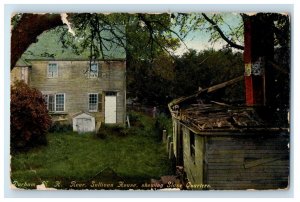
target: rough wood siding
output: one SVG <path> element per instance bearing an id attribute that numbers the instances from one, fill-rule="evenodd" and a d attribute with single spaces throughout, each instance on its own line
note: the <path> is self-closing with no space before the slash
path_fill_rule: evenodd
<path id="1" fill-rule="evenodd" d="M 79 112 L 88 112 L 89 93 L 102 93 L 102 112 L 89 112 L 96 118 L 96 122 L 104 122 L 104 97 L 106 91 L 113 91 L 117 92 L 117 123 L 124 123 L 126 111 L 125 106 L 126 80 L 125 75 L 126 64 L 125 61 L 113 61 L 107 62 L 99 61 L 99 69 L 98 78 L 89 78 L 88 73 L 89 65 L 88 61 L 50 61 L 58 64 L 58 78 L 48 78 L 47 75 L 48 61 L 31 61 L 32 65 L 32 73 L 31 86 L 36 88 L 45 93 L 65 93 L 65 105 L 66 119 L 70 122 L 73 115 Z"/>
<path id="2" fill-rule="evenodd" d="M 289 170 L 289 149 L 288 147 L 289 139 L 287 135 L 272 134 L 274 135 L 256 136 L 247 136 L 241 135 L 233 137 L 208 137 L 206 144 L 206 178 L 205 183 L 210 185 L 212 189 L 270 189 L 285 188 L 288 186 Z"/>
<path id="3" fill-rule="evenodd" d="M 173 149 L 174 155 L 177 159 L 177 132 L 178 134 L 177 127 L 178 121 L 174 118 L 172 119 L 173 127 L 173 131 L 172 129 L 173 133 L 173 139 L 172 137 L 173 141 L 172 139 L 173 143 Z"/>
<path id="4" fill-rule="evenodd" d="M 192 158 L 190 148 L 190 133 L 189 129 L 184 126 L 182 126 L 183 132 L 183 151 L 184 169 L 187 175 L 188 180 L 193 184 L 203 184 L 203 168 L 204 142 L 204 138 L 196 135 L 195 138 L 195 158 Z"/>
<path id="5" fill-rule="evenodd" d="M 176 159 L 176 165 L 179 166 L 183 166 L 183 142 L 181 125 L 179 121 L 176 119 L 174 117 L 172 121 L 173 125 L 173 139 L 172 137 L 173 145 L 173 149 L 174 155 Z"/>

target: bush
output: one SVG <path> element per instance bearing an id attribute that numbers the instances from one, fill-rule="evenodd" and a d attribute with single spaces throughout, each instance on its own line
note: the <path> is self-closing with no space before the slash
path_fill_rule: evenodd
<path id="1" fill-rule="evenodd" d="M 100 128 L 100 130 L 96 132 L 96 137 L 102 139 L 106 139 L 108 135 L 106 130 L 101 130 Z"/>
<path id="2" fill-rule="evenodd" d="M 40 91 L 36 89 L 31 88 L 26 84 L 22 81 L 16 81 L 11 88 L 11 120 L 10 124 L 11 130 L 11 151 L 14 152 L 22 150 L 26 150 L 32 147 L 43 145 L 47 144 L 46 134 L 51 124 L 51 118 L 48 113 L 46 106 L 45 101 Z"/>
<path id="3" fill-rule="evenodd" d="M 164 130 L 166 130 L 168 134 L 169 133 L 173 132 L 172 131 L 172 122 L 170 118 L 166 115 L 162 113 L 158 114 L 160 115 L 157 115 L 155 122 L 155 127 L 159 132 L 160 133 Z"/>
<path id="4" fill-rule="evenodd" d="M 138 120 L 138 116 L 137 115 L 133 113 L 129 113 L 128 115 L 131 126 L 132 124 L 133 126 L 137 124 Z"/>
<path id="5" fill-rule="evenodd" d="M 131 112 L 128 114 L 131 127 L 136 127 L 142 129 L 144 129 L 145 125 L 142 123 L 141 119 L 141 115 L 138 114 L 134 112 Z"/>
<path id="6" fill-rule="evenodd" d="M 54 132 L 59 133 L 63 133 L 72 131 L 73 129 L 72 125 L 68 124 L 62 124 L 59 122 L 54 122 L 51 126 L 49 130 L 49 132 L 53 133 Z"/>
<path id="7" fill-rule="evenodd" d="M 108 136 L 113 136 L 124 137 L 130 134 L 135 134 L 135 133 L 134 129 L 130 128 L 127 128 L 123 126 L 119 125 L 104 125 L 106 124 L 102 125 L 100 129 L 96 132 L 96 137 L 101 139 L 105 139 Z"/>
<path id="8" fill-rule="evenodd" d="M 126 137 L 124 136 L 133 135 L 137 135 L 137 131 L 136 128 L 133 127 L 129 128 L 125 128 L 125 127 L 120 131 L 120 135 Z"/>

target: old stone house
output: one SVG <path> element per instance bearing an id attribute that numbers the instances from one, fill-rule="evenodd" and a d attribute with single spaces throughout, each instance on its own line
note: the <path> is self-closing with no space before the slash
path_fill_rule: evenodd
<path id="1" fill-rule="evenodd" d="M 11 73 L 11 83 L 15 80 L 23 80 L 31 86 L 41 91 L 45 98 L 47 108 L 52 117 L 54 122 L 59 122 L 65 124 L 73 124 L 73 129 L 81 131 L 92 131 L 102 123 L 111 124 L 124 124 L 126 113 L 126 59 L 125 50 L 119 47 L 113 47 L 105 53 L 107 57 L 104 59 L 97 59 L 90 61 L 88 52 L 77 55 L 70 49 L 62 48 L 57 32 L 49 31 L 40 36 L 37 43 L 31 45 L 18 62 L 16 66 Z"/>

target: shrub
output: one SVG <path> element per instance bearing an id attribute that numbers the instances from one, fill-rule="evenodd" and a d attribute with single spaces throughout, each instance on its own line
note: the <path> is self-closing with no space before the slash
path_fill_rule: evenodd
<path id="1" fill-rule="evenodd" d="M 11 88 L 11 120 L 10 124 L 11 128 L 11 151 L 13 152 L 31 148 L 39 145 L 43 145 L 47 144 L 46 134 L 51 124 L 51 118 L 48 113 L 46 106 L 45 101 L 40 91 L 36 89 L 31 88 L 26 84 L 22 81 L 17 81 Z"/>
<path id="2" fill-rule="evenodd" d="M 132 127 L 130 128 L 126 128 L 124 127 L 120 132 L 120 136 L 125 136 L 123 137 L 130 135 L 137 135 L 137 131 L 136 128 Z"/>
<path id="3" fill-rule="evenodd" d="M 135 134 L 135 130 L 131 128 L 127 128 L 123 126 L 119 125 L 107 125 L 103 124 L 100 129 L 96 132 L 96 137 L 102 139 L 104 139 L 109 136 L 113 136 L 124 137 L 130 134 Z"/>
<path id="4" fill-rule="evenodd" d="M 100 130 L 96 132 L 96 137 L 102 139 L 106 139 L 108 135 L 106 130 L 101 130 L 100 128 Z"/>
<path id="5" fill-rule="evenodd" d="M 155 127 L 159 132 L 160 133 L 164 130 L 165 130 L 169 133 L 173 132 L 172 131 L 172 122 L 170 118 L 166 115 L 162 113 L 160 113 L 156 118 L 155 123 Z"/>
<path id="6" fill-rule="evenodd" d="M 131 125 L 136 125 L 136 124 L 138 121 L 138 116 L 137 115 L 133 113 L 129 113 L 128 115 L 130 122 Z"/>
<path id="7" fill-rule="evenodd" d="M 131 112 L 128 114 L 131 127 L 137 127 L 143 129 L 144 129 L 145 125 L 142 123 L 141 119 L 141 115 L 138 114 L 133 112 Z"/>
<path id="8" fill-rule="evenodd" d="M 49 129 L 49 132 L 53 133 L 54 132 L 59 133 L 63 133 L 72 131 L 73 129 L 72 125 L 68 124 L 62 124 L 59 122 L 54 122 Z"/>

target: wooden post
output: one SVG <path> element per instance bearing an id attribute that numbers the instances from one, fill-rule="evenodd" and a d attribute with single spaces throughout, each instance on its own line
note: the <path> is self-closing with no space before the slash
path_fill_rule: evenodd
<path id="1" fill-rule="evenodd" d="M 128 128 L 130 128 L 130 123 L 129 116 L 127 114 L 126 121 L 127 119 Z"/>
<path id="2" fill-rule="evenodd" d="M 166 130 L 163 130 L 163 133 L 162 140 L 164 144 L 166 142 L 167 134 Z"/>
<path id="3" fill-rule="evenodd" d="M 173 148 L 172 150 L 173 146 L 173 142 L 170 142 L 169 151 L 168 150 L 169 154 L 169 159 L 172 159 L 173 155 Z"/>
<path id="4" fill-rule="evenodd" d="M 168 152 L 170 148 L 171 136 L 168 136 L 167 139 L 167 150 Z"/>

